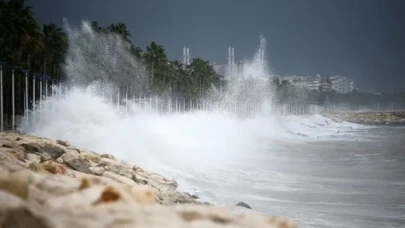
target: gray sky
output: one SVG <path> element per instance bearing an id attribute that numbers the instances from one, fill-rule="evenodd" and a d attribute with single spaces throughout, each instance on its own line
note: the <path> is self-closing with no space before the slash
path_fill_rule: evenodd
<path id="1" fill-rule="evenodd" d="M 78 25 L 82 19 L 99 21 L 100 24 L 107 25 L 121 21 L 126 23 L 132 35 L 133 42 L 144 50 L 152 40 L 164 45 L 170 59 L 181 59 L 183 43 L 188 42 L 191 57 L 201 57 L 210 61 L 227 62 L 227 46 L 230 41 L 234 43 L 236 60 L 251 57 L 258 47 L 260 31 L 267 39 L 267 56 L 269 64 L 275 73 L 309 75 L 320 74 L 324 76 L 340 74 L 354 78 L 356 85 L 363 90 L 372 90 L 387 91 L 391 89 L 400 90 L 405 88 L 405 0 L 198 0 L 63 0 L 28 0 L 36 16 L 43 23 L 54 22 L 62 26 L 64 16 L 73 25 Z"/>

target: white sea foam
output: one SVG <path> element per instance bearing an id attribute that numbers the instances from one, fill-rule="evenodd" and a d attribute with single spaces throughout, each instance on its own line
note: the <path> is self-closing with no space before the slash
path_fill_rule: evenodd
<path id="1" fill-rule="evenodd" d="M 338 131 L 350 129 L 353 125 L 336 123 L 329 119 L 318 115 L 303 117 L 286 116 L 282 117 L 263 115 L 253 115 L 249 118 L 238 118 L 229 107 L 236 105 L 253 105 L 253 111 L 268 109 L 271 102 L 272 93 L 268 84 L 271 75 L 265 63 L 264 54 L 266 42 L 262 35 L 259 48 L 255 55 L 244 66 L 242 70 L 235 73 L 234 79 L 222 93 L 214 94 L 217 101 L 221 103 L 215 111 L 207 110 L 185 113 L 176 113 L 169 115 L 160 115 L 150 108 L 130 102 L 123 107 L 119 107 L 111 102 L 111 97 L 117 93 L 117 88 L 125 84 L 137 92 L 141 91 L 148 77 L 144 66 L 124 50 L 129 46 L 114 34 L 95 34 L 88 22 L 83 22 L 82 28 L 72 28 L 66 25 L 69 41 L 66 69 L 69 85 L 56 88 L 57 92 L 35 111 L 36 120 L 21 124 L 21 130 L 50 138 L 68 140 L 78 146 L 82 146 L 103 153 L 111 153 L 120 158 L 128 160 L 151 169 L 178 170 L 194 168 L 203 172 L 207 169 L 240 163 L 253 152 L 262 148 L 261 142 L 271 140 L 287 140 L 296 142 L 300 141 L 319 140 L 324 137 L 334 135 Z M 58 92 L 67 88 L 62 94 Z"/>

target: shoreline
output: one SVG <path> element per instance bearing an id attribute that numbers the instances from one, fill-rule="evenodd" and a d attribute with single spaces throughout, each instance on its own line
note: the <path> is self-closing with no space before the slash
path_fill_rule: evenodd
<path id="1" fill-rule="evenodd" d="M 92 151 L 76 147 L 65 141 L 59 140 L 55 141 L 31 135 L 26 135 L 13 132 L 0 132 L 0 227 L 18 223 L 22 227 L 55 228 L 80 227 L 142 227 L 146 226 L 161 227 L 191 227 L 219 227 L 223 226 L 242 227 L 255 223 L 259 227 L 297 227 L 296 223 L 290 219 L 276 216 L 268 216 L 256 213 L 233 215 L 231 209 L 213 205 L 198 200 L 198 196 L 176 190 L 178 186 L 176 181 L 155 173 L 149 172 L 137 166 L 123 161 L 118 161 L 112 154 L 98 154 Z M 36 225 L 32 225 L 32 221 L 36 221 Z"/>
<path id="2" fill-rule="evenodd" d="M 345 112 L 341 113 L 325 113 L 324 116 L 330 118 L 335 121 L 340 122 L 344 121 L 345 122 L 353 123 L 358 124 L 376 126 L 405 126 L 405 112 L 376 112 L 358 113 L 354 113 Z"/>

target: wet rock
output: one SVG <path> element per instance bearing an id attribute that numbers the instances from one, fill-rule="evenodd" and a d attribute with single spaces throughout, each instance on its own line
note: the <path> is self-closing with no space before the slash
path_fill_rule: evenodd
<path id="1" fill-rule="evenodd" d="M 48 154 L 54 159 L 55 159 L 61 156 L 65 153 L 65 150 L 64 150 L 58 146 L 50 144 L 45 144 L 40 151 L 43 153 L 47 153 Z"/>
<path id="2" fill-rule="evenodd" d="M 252 209 L 247 203 L 243 202 L 238 202 L 236 205 L 236 206 L 243 207 L 248 209 Z"/>
<path id="3" fill-rule="evenodd" d="M 152 173 L 124 162 L 118 162 L 108 156 L 101 157 L 93 152 L 82 149 L 67 148 L 53 141 L 33 136 L 21 135 L 6 133 L 0 133 L 0 144 L 13 142 L 17 136 L 21 138 L 16 147 L 8 148 L 0 147 L 0 227 L 66 228 L 73 227 L 87 227 L 91 228 L 106 227 L 116 228 L 121 227 L 172 227 L 180 228 L 191 227 L 235 227 L 276 227 L 290 228 L 297 227 L 286 218 L 250 215 L 233 217 L 228 209 L 206 206 L 210 204 L 196 201 L 199 196 L 176 192 L 177 183 L 156 173 Z M 15 153 L 15 151 L 25 151 L 24 162 Z M 25 147 L 18 147 L 24 143 Z"/>
<path id="4" fill-rule="evenodd" d="M 164 205 L 184 204 L 195 204 L 198 202 L 190 196 L 185 193 L 181 193 L 176 191 L 169 190 L 167 191 L 161 192 L 160 191 L 158 195 L 160 199 L 160 203 Z"/>
<path id="5" fill-rule="evenodd" d="M 17 147 L 17 144 L 13 142 L 8 142 L 10 143 L 4 143 L 3 142 L 2 147 L 9 148 L 13 148 Z"/>
<path id="6" fill-rule="evenodd" d="M 36 172 L 37 173 L 49 173 L 41 164 L 32 162 L 32 163 L 29 164 L 28 168 L 32 171 Z"/>
<path id="7" fill-rule="evenodd" d="M 65 147 L 70 147 L 70 143 L 69 143 L 66 141 L 60 140 L 55 141 L 58 143 L 56 144 L 58 144 Z"/>
<path id="8" fill-rule="evenodd" d="M 70 152 L 69 153 L 65 153 L 60 157 L 62 161 L 62 163 L 68 162 L 72 162 L 74 160 L 79 158 L 78 153 L 75 154 Z"/>
<path id="9" fill-rule="evenodd" d="M 114 173 L 113 172 L 105 171 L 102 176 L 109 178 L 119 183 L 126 184 L 132 186 L 132 185 L 136 185 L 136 182 L 131 179 L 124 176 L 121 176 Z"/>
<path id="10" fill-rule="evenodd" d="M 110 154 L 102 154 L 101 157 L 104 158 L 111 159 L 112 160 L 116 160 L 114 156 Z"/>
<path id="11" fill-rule="evenodd" d="M 12 155 L 13 150 L 8 148 L 0 148 L 0 165 L 3 162 L 10 162 L 15 161 L 17 160 L 15 156 Z"/>
<path id="12" fill-rule="evenodd" d="M 25 143 L 20 145 L 29 153 L 32 153 L 39 152 L 40 148 L 40 146 L 38 144 L 34 143 Z"/>
<path id="13" fill-rule="evenodd" d="M 119 162 L 106 158 L 102 158 L 97 166 L 98 167 L 104 167 L 105 170 L 112 172 L 121 176 L 127 177 L 128 178 L 133 179 L 134 175 L 134 171 L 124 166 Z"/>
<path id="14" fill-rule="evenodd" d="M 80 172 L 87 173 L 91 174 L 92 173 L 90 169 L 88 168 L 92 167 L 92 165 L 90 161 L 86 159 L 85 159 L 80 158 L 69 161 L 64 161 L 65 164 L 75 170 Z"/>
<path id="15" fill-rule="evenodd" d="M 90 167 L 89 170 L 90 170 L 92 174 L 100 176 L 102 176 L 105 171 L 106 171 L 104 167 Z"/>
<path id="16" fill-rule="evenodd" d="M 37 154 L 28 153 L 25 155 L 25 159 L 29 161 L 29 162 L 40 163 L 41 161 L 41 156 L 40 156 Z"/>
<path id="17" fill-rule="evenodd" d="M 53 160 L 53 159 L 49 154 L 45 153 L 40 153 L 41 163 L 46 161 Z"/>
<path id="18" fill-rule="evenodd" d="M 63 175 L 67 174 L 68 170 L 66 166 L 62 164 L 58 163 L 54 161 L 47 161 L 41 164 L 44 168 L 44 169 L 53 174 L 58 174 Z"/>
<path id="19" fill-rule="evenodd" d="M 20 160 L 24 160 L 25 158 L 25 152 L 21 150 L 18 150 L 14 148 L 10 153 L 17 159 Z"/>
<path id="20" fill-rule="evenodd" d="M 88 160 L 96 164 L 99 164 L 101 160 L 101 157 L 99 155 L 95 155 L 91 153 L 86 153 L 88 152 L 81 151 L 80 156 L 78 156 L 82 159 Z"/>
<path id="21" fill-rule="evenodd" d="M 143 178 L 140 177 L 135 174 L 133 174 L 132 179 L 133 180 L 137 183 L 143 185 L 147 185 L 149 183 L 147 179 Z"/>
<path id="22" fill-rule="evenodd" d="M 60 163 L 64 163 L 63 159 L 60 157 L 56 159 L 56 162 Z"/>

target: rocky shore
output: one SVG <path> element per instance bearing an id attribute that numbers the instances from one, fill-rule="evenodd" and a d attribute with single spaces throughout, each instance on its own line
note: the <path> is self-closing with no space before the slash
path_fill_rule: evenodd
<path id="1" fill-rule="evenodd" d="M 177 191 L 177 183 L 158 174 L 149 172 L 141 168 L 123 161 L 119 161 L 110 154 L 100 154 L 80 148 L 75 147 L 64 141 L 55 141 L 38 137 L 13 133 L 0 133 L 0 227 L 11 228 L 59 228 L 82 227 L 100 228 L 149 227 L 261 227 L 284 228 L 297 227 L 295 222 L 287 218 L 250 213 L 234 215 L 230 209 L 199 202 L 195 196 Z"/>
<path id="2" fill-rule="evenodd" d="M 334 120 L 339 121 L 343 121 L 360 124 L 367 125 L 377 125 L 400 126 L 405 126 L 405 112 L 375 112 L 371 113 L 328 113 L 326 116 Z"/>

